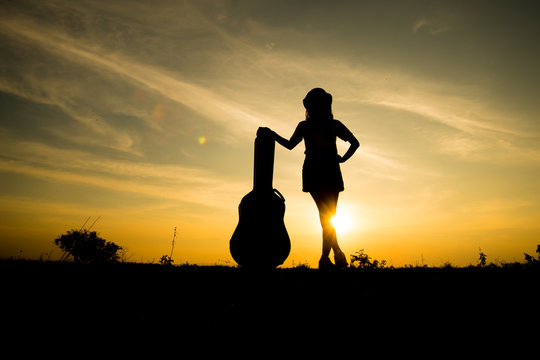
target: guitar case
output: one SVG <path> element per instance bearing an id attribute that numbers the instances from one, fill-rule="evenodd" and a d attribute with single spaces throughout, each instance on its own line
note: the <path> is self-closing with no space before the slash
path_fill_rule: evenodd
<path id="1" fill-rule="evenodd" d="M 275 141 L 267 132 L 259 131 L 255 140 L 253 190 L 243 197 L 238 207 L 239 221 L 230 241 L 230 252 L 233 258 L 241 267 L 250 268 L 274 268 L 282 264 L 289 255 L 291 246 L 289 237 L 284 223 L 285 205 L 285 200 L 283 196 L 278 190 L 273 188 L 273 169 L 274 163 Z"/>

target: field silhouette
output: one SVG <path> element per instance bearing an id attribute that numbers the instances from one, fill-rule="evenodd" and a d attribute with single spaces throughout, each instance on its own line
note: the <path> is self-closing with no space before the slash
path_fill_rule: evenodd
<path id="1" fill-rule="evenodd" d="M 521 340 L 538 337 L 539 267 L 533 264 L 510 264 L 506 266 L 474 266 L 462 268 L 449 267 L 435 268 L 419 267 L 358 269 L 350 268 L 337 271 L 320 271 L 303 266 L 269 271 L 246 271 L 236 267 L 183 265 L 173 266 L 134 263 L 88 264 L 64 262 L 17 260 L 1 260 L 0 267 L 3 275 L 4 324 L 7 328 L 46 333 L 55 325 L 70 333 L 91 329 L 98 333 L 114 329 L 120 333 L 127 331 L 145 334 L 167 329 L 197 337 L 223 337 L 266 333 L 278 336 L 294 336 L 311 334 L 340 333 L 359 339 L 395 336 L 402 338 L 407 336 L 428 337 L 454 334 L 464 338 L 490 334 L 504 337 L 522 332 Z"/>

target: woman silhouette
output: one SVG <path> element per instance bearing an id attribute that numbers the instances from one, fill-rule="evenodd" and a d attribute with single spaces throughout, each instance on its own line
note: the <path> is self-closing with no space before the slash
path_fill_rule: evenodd
<path id="1" fill-rule="evenodd" d="M 333 119 L 332 106 L 332 95 L 320 88 L 313 88 L 302 101 L 306 110 L 306 120 L 299 122 L 289 141 L 267 128 L 261 128 L 262 131 L 268 131 L 280 145 L 291 150 L 304 139 L 305 145 L 305 159 L 302 171 L 302 184 L 304 192 L 309 192 L 313 198 L 319 211 L 323 242 L 322 255 L 319 261 L 319 268 L 328 268 L 335 267 L 342 268 L 348 265 L 346 258 L 338 244 L 335 228 L 331 223 L 331 219 L 336 213 L 339 192 L 345 189 L 339 164 L 349 159 L 359 147 L 359 142 L 351 132 L 340 121 Z M 337 155 L 336 136 L 351 144 L 343 156 Z M 335 266 L 331 261 L 329 257 L 331 249 L 334 253 Z"/>

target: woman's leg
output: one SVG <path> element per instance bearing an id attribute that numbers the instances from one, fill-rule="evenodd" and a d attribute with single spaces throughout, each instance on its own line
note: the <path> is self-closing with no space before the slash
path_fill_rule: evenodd
<path id="1" fill-rule="evenodd" d="M 323 256 L 329 256 L 331 249 L 336 253 L 341 252 L 337 240 L 336 230 L 335 229 L 331 222 L 332 217 L 336 214 L 337 204 L 339 195 L 339 191 L 330 190 L 328 191 L 312 192 L 311 194 L 318 208 L 323 238 L 323 245 L 322 252 Z"/>

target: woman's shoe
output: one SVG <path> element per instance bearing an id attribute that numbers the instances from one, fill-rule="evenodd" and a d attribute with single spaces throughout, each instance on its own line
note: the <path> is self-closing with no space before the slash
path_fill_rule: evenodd
<path id="1" fill-rule="evenodd" d="M 334 268 L 334 264 L 331 261 L 328 256 L 326 256 L 322 255 L 319 261 L 319 269 L 330 269 Z"/>
<path id="2" fill-rule="evenodd" d="M 344 268 L 348 266 L 348 261 L 347 263 L 346 257 L 344 253 L 340 251 L 340 252 L 334 254 L 335 264 L 336 268 Z"/>

